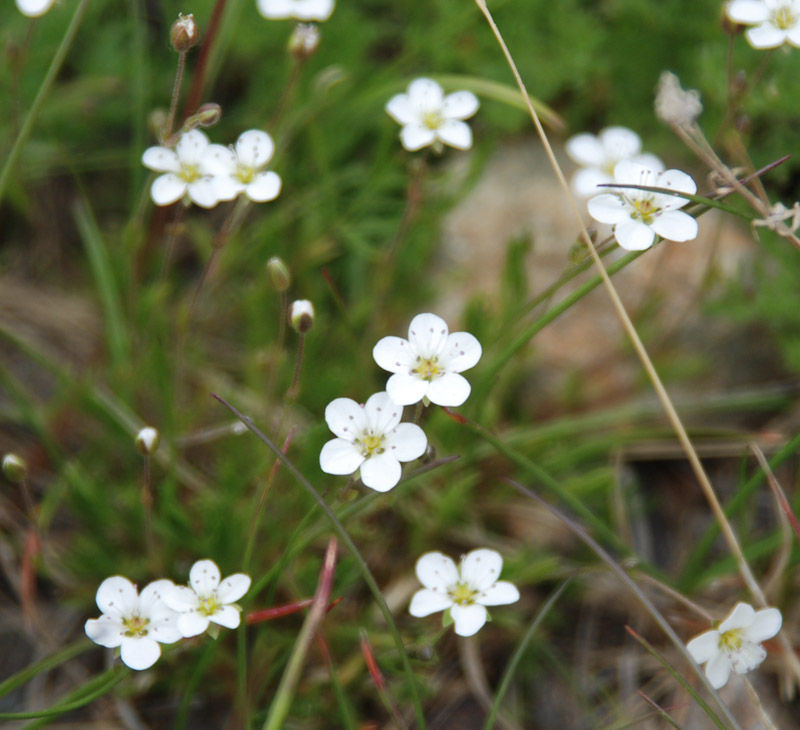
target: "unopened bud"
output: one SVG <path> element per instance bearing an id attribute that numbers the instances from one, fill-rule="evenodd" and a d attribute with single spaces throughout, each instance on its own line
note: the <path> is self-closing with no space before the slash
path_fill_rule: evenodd
<path id="1" fill-rule="evenodd" d="M 209 127 L 215 125 L 220 120 L 222 113 L 222 109 L 218 104 L 212 103 L 207 103 L 200 106 L 195 114 L 188 117 L 184 123 L 181 132 L 182 133 L 201 127 Z"/>
<path id="2" fill-rule="evenodd" d="M 159 433 L 155 428 L 149 427 L 145 427 L 140 430 L 136 437 L 136 448 L 142 455 L 147 456 L 152 455 L 158 448 L 160 437 Z"/>
<path id="3" fill-rule="evenodd" d="M 9 453 L 4 456 L 2 463 L 2 469 L 5 476 L 11 483 L 20 484 L 26 480 L 28 471 L 27 464 L 22 458 L 15 454 Z"/>
<path id="4" fill-rule="evenodd" d="M 271 285 L 278 291 L 281 292 L 288 290 L 291 282 L 291 278 L 289 270 L 284 261 L 279 257 L 271 257 L 267 263 L 267 270 Z"/>
<path id="5" fill-rule="evenodd" d="M 178 53 L 185 53 L 198 43 L 199 39 L 199 31 L 195 22 L 192 14 L 187 15 L 179 14 L 179 18 L 173 24 L 170 29 L 170 40 L 173 47 Z"/>
<path id="6" fill-rule="evenodd" d="M 301 61 L 310 58 L 316 51 L 319 45 L 320 39 L 320 33 L 316 25 L 312 24 L 298 23 L 290 37 L 288 44 L 288 48 L 289 52 L 296 60 Z"/>
<path id="7" fill-rule="evenodd" d="M 161 141 L 164 134 L 169 115 L 167 110 L 161 107 L 159 107 L 152 110 L 147 117 L 147 126 L 150 133 L 153 137 Z"/>
<path id="8" fill-rule="evenodd" d="M 299 333 L 305 333 L 309 331 L 313 325 L 314 315 L 314 309 L 312 303 L 307 300 L 296 300 L 290 305 L 288 315 L 289 321 L 292 327 Z"/>

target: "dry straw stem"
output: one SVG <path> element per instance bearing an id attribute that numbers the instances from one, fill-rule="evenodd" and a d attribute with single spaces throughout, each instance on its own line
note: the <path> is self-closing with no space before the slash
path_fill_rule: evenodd
<path id="1" fill-rule="evenodd" d="M 529 95 L 511 54 L 484 0 L 475 0 L 486 19 L 506 59 L 528 108 L 529 113 L 561 188 L 569 201 L 582 238 L 588 249 L 601 276 L 615 310 L 645 370 L 689 461 L 722 532 L 729 549 L 736 561 L 741 575 L 756 603 L 763 607 L 767 605 L 764 595 L 749 567 L 736 537 L 726 517 L 708 477 L 683 425 L 681 420 L 632 323 L 586 229 L 576 202 L 570 191 L 568 183 L 556 159 L 546 134 L 535 110 L 529 102 Z"/>

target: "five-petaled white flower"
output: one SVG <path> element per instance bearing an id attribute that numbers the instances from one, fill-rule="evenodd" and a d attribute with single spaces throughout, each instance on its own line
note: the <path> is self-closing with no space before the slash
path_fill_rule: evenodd
<path id="1" fill-rule="evenodd" d="M 800 0 L 735 0 L 727 5 L 727 15 L 733 21 L 741 24 L 756 26 L 746 30 L 745 35 L 750 45 L 757 49 L 772 48 L 788 43 L 796 47 L 800 47 Z"/>
<path id="2" fill-rule="evenodd" d="M 122 576 L 114 576 L 102 581 L 96 595 L 96 602 L 102 613 L 101 618 L 88 620 L 85 625 L 85 632 L 90 639 L 107 648 L 120 647 L 121 660 L 129 667 L 136 670 L 145 670 L 157 661 L 161 653 L 159 643 L 173 643 L 182 637 L 178 627 L 178 615 L 164 603 L 164 596 L 175 587 L 170 580 L 163 579 L 150 583 L 138 595 L 135 585 Z"/>
<path id="3" fill-rule="evenodd" d="M 21 13 L 30 17 L 38 17 L 44 15 L 52 6 L 55 0 L 16 0 L 16 4 Z"/>
<path id="4" fill-rule="evenodd" d="M 212 182 L 216 194 L 219 200 L 230 200 L 243 193 L 253 202 L 266 202 L 274 199 L 279 195 L 281 188 L 281 179 L 275 172 L 263 170 L 273 156 L 274 144 L 270 135 L 263 131 L 254 129 L 241 133 L 234 148 L 212 143 L 206 150 L 202 160 L 204 168 L 213 175 Z"/>
<path id="5" fill-rule="evenodd" d="M 571 187 L 577 196 L 586 198 L 598 193 L 597 186 L 612 183 L 616 164 L 623 160 L 631 160 L 657 171 L 663 170 L 663 163 L 654 155 L 647 153 L 641 153 L 641 140 L 637 134 L 628 128 L 613 125 L 601 131 L 597 136 L 587 133 L 579 134 L 570 138 L 566 144 L 566 152 L 581 168 L 572 176 Z"/>
<path id="6" fill-rule="evenodd" d="M 423 617 L 441 611 L 448 611 L 455 625 L 455 632 L 461 636 L 472 636 L 486 623 L 488 613 L 485 607 L 514 603 L 521 597 L 518 590 L 511 582 L 498 580 L 502 567 L 502 556 L 493 550 L 483 548 L 474 550 L 462 557 L 459 567 L 450 557 L 438 552 L 431 552 L 421 556 L 416 565 L 416 575 L 424 587 L 415 593 L 410 603 L 409 612 L 416 617 Z"/>
<path id="7" fill-rule="evenodd" d="M 330 429 L 338 437 L 324 444 L 320 454 L 320 467 L 326 473 L 338 475 L 350 474 L 360 467 L 360 477 L 365 486 L 380 492 L 391 490 L 399 482 L 402 470 L 399 462 L 409 462 L 423 455 L 427 447 L 427 439 L 421 428 L 414 424 L 401 422 L 403 408 L 395 403 L 386 392 L 379 392 L 371 396 L 363 406 L 348 398 L 338 398 L 327 405 L 325 412 L 325 419 Z"/>
<path id="8" fill-rule="evenodd" d="M 444 406 L 459 406 L 465 402 L 471 391 L 470 383 L 459 373 L 476 365 L 482 354 L 481 345 L 473 335 L 465 332 L 449 333 L 447 324 L 442 318 L 430 313 L 416 315 L 411 321 L 408 340 L 392 336 L 382 338 L 373 348 L 373 357 L 380 367 L 394 374 L 388 380 L 386 389 L 393 401 L 401 405 L 413 404 L 425 398 L 436 404 Z"/>
<path id="9" fill-rule="evenodd" d="M 201 560 L 194 563 L 190 571 L 190 586 L 174 586 L 165 593 L 164 601 L 170 608 L 178 613 L 177 627 L 181 635 L 186 638 L 201 634 L 209 628 L 210 622 L 232 629 L 239 627 L 241 608 L 234 603 L 249 590 L 252 581 L 248 575 L 241 573 L 236 573 L 221 580 L 221 574 L 217 565 L 211 560 Z"/>
<path id="10" fill-rule="evenodd" d="M 388 114 L 403 127 L 399 136 L 405 150 L 414 151 L 437 143 L 440 148 L 443 143 L 458 149 L 469 149 L 472 144 L 472 133 L 470 128 L 464 121 L 475 114 L 479 106 L 478 98 L 469 91 L 458 91 L 445 96 L 440 85 L 431 79 L 420 78 L 411 82 L 406 93 L 397 94 L 389 100 L 385 108 Z"/>
<path id="11" fill-rule="evenodd" d="M 301 21 L 326 21 L 333 12 L 335 4 L 334 0 L 257 0 L 257 6 L 261 15 L 268 19 L 287 19 L 291 18 Z"/>
<path id="12" fill-rule="evenodd" d="M 155 179 L 151 188 L 151 196 L 155 204 L 161 206 L 169 205 L 186 196 L 193 202 L 202 207 L 209 208 L 214 207 L 219 201 L 210 173 L 204 162 L 204 156 L 209 146 L 209 141 L 205 134 L 198 130 L 191 130 L 182 135 L 174 150 L 159 146 L 150 147 L 143 154 L 142 161 L 145 167 L 164 174 Z"/>
<path id="13" fill-rule="evenodd" d="M 705 664 L 705 674 L 714 688 L 718 689 L 725 685 L 732 669 L 736 674 L 743 674 L 759 666 L 766 657 L 766 650 L 761 646 L 761 642 L 774 636 L 779 632 L 782 624 L 781 612 L 775 608 L 768 608 L 756 611 L 748 604 L 739 602 L 724 621 L 716 628 L 705 632 L 688 641 L 687 650 L 698 664 Z"/>
<path id="14" fill-rule="evenodd" d="M 697 220 L 679 209 L 689 202 L 686 198 L 633 188 L 613 189 L 608 193 L 598 195 L 588 201 L 588 209 L 591 216 L 599 222 L 613 224 L 614 235 L 622 248 L 629 250 L 644 250 L 652 245 L 657 234 L 663 238 L 674 241 L 687 241 L 696 238 L 698 231 Z M 622 161 L 617 164 L 614 171 L 614 183 L 640 186 L 669 188 L 679 192 L 694 194 L 697 187 L 690 176 L 679 170 L 656 171 L 630 161 Z"/>

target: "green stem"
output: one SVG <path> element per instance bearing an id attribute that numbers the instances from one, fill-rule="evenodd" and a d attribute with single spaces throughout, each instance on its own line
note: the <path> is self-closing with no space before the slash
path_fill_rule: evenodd
<path id="1" fill-rule="evenodd" d="M 28 682 L 40 673 L 47 671 L 95 647 L 93 643 L 83 638 L 69 645 L 52 655 L 18 672 L 0 683 L 0 698 Z"/>

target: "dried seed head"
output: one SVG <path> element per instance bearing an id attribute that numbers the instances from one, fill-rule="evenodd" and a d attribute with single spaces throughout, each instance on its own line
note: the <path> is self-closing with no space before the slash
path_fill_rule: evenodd
<path id="1" fill-rule="evenodd" d="M 185 53 L 199 42 L 199 31 L 195 22 L 192 14 L 187 15 L 179 14 L 179 18 L 173 24 L 170 29 L 170 40 L 173 47 L 178 53 Z"/>
<path id="2" fill-rule="evenodd" d="M 308 332 L 313 325 L 314 317 L 314 309 L 312 303 L 307 300 L 296 300 L 290 306 L 288 314 L 290 324 L 297 332 L 302 334 Z"/>
<path id="3" fill-rule="evenodd" d="M 315 24 L 298 23 L 290 37 L 288 44 L 288 48 L 289 52 L 296 60 L 301 61 L 308 59 L 315 53 L 319 45 L 320 39 L 320 32 Z"/>
<path id="4" fill-rule="evenodd" d="M 159 432 L 155 428 L 149 427 L 145 427 L 140 430 L 136 437 L 136 448 L 142 455 L 147 456 L 152 455 L 157 449 L 159 444 L 160 438 Z"/>

